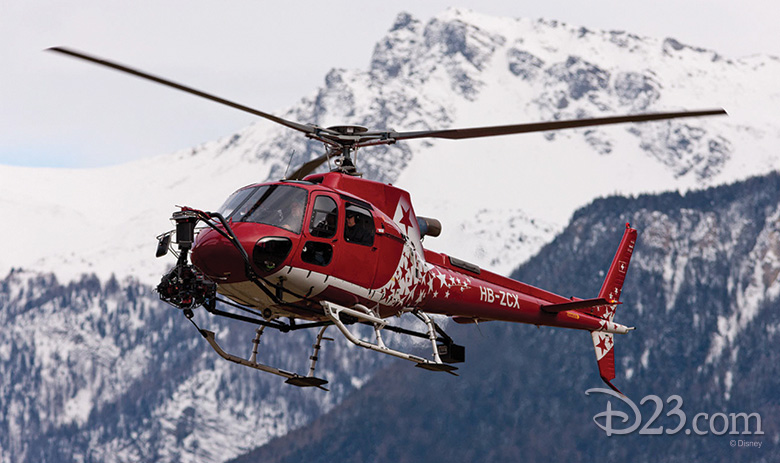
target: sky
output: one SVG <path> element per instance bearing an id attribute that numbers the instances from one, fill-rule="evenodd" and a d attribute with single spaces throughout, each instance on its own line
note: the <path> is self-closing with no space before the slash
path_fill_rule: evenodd
<path id="1" fill-rule="evenodd" d="M 730 59 L 759 54 L 780 55 L 777 26 L 780 22 L 780 10 L 764 0 L 619 0 L 475 1 L 401 0 L 381 2 L 346 0 L 278 2 L 239 0 L 137 0 L 129 3 L 111 0 L 0 0 L 0 165 L 79 168 L 114 165 L 184 149 L 231 134 L 256 121 L 257 117 L 143 80 L 43 50 L 53 46 L 66 46 L 128 65 L 264 111 L 279 114 L 321 86 L 328 71 L 334 68 L 367 69 L 375 43 L 385 35 L 399 12 L 405 11 L 424 21 L 454 5 L 490 15 L 555 20 L 592 29 L 621 30 L 645 36 L 674 38 L 683 43 L 713 50 Z"/>

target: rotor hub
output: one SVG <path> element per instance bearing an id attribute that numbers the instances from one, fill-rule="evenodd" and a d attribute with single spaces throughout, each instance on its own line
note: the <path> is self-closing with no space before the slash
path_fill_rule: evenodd
<path id="1" fill-rule="evenodd" d="M 366 127 L 354 125 L 340 125 L 336 126 L 328 127 L 328 129 L 343 135 L 356 135 L 364 133 L 368 131 Z"/>

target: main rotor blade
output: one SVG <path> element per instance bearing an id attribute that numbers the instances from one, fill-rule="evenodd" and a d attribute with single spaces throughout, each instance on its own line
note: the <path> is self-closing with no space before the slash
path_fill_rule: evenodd
<path id="1" fill-rule="evenodd" d="M 678 118 L 720 115 L 727 115 L 726 111 L 722 109 L 712 109 L 714 110 L 692 111 L 633 115 L 545 122 L 498 126 L 493 126 L 470 128 L 435 130 L 408 132 L 388 132 L 387 136 L 395 140 L 422 138 L 463 139 L 495 136 L 584 127 L 632 122 L 643 122 Z"/>
<path id="2" fill-rule="evenodd" d="M 295 171 L 286 178 L 292 180 L 298 180 L 302 179 L 314 171 L 328 159 L 328 155 L 324 154 L 316 158 L 305 163 L 301 166 Z"/>
<path id="3" fill-rule="evenodd" d="M 55 52 L 84 60 L 130 74 L 198 96 L 204 98 L 211 100 L 272 121 L 290 128 L 309 134 L 313 134 L 316 130 L 314 127 L 287 120 L 213 95 L 200 91 L 190 87 L 119 64 L 63 47 L 51 47 L 46 50 Z"/>

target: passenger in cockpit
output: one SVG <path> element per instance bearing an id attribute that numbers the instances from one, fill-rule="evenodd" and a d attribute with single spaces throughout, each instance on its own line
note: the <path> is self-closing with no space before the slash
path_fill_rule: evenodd
<path id="1" fill-rule="evenodd" d="M 368 245 L 372 240 L 372 239 L 364 223 L 360 219 L 362 218 L 356 213 L 348 210 L 346 217 L 345 240 L 354 243 Z"/>

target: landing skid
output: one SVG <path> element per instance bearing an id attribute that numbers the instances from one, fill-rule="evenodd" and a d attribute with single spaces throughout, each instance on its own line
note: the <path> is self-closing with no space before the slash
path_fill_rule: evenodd
<path id="1" fill-rule="evenodd" d="M 457 376 L 458 375 L 452 372 L 458 368 L 451 365 L 441 363 L 443 364 L 428 363 L 418 363 L 414 366 L 431 371 L 442 371 L 453 374 Z"/>
<path id="2" fill-rule="evenodd" d="M 416 315 L 425 323 L 428 329 L 427 334 L 432 346 L 432 360 L 427 359 L 390 348 L 385 345 L 382 339 L 381 330 L 387 325 L 387 321 L 378 317 L 369 309 L 363 305 L 357 304 L 351 308 L 344 307 L 334 303 L 323 301 L 321 304 L 326 315 L 350 342 L 361 347 L 417 363 L 417 367 L 432 371 L 443 371 L 456 376 L 457 367 L 443 363 L 438 351 L 436 331 L 432 320 L 423 312 L 417 311 Z M 355 336 L 339 318 L 342 313 L 373 325 L 376 339 L 375 343 L 363 340 Z"/>
<path id="3" fill-rule="evenodd" d="M 317 355 L 324 330 L 324 327 L 320 332 L 315 349 L 315 354 L 311 357 L 312 361 L 309 376 L 304 376 L 290 372 L 256 362 L 257 347 L 262 330 L 262 327 L 253 341 L 255 347 L 249 361 L 245 359 L 228 353 L 223 350 L 216 341 L 214 332 L 202 329 L 201 328 L 200 332 L 216 352 L 223 358 L 232 362 L 269 373 L 287 378 L 286 383 L 300 387 L 315 387 L 327 391 L 329 390 L 323 386 L 329 381 L 313 376 L 314 368 L 317 359 Z"/>
<path id="4" fill-rule="evenodd" d="M 329 390 L 320 386 L 328 383 L 328 381 L 320 378 L 312 377 L 303 377 L 296 374 L 296 377 L 287 379 L 285 383 L 296 386 L 301 387 L 317 387 L 327 391 Z"/>

